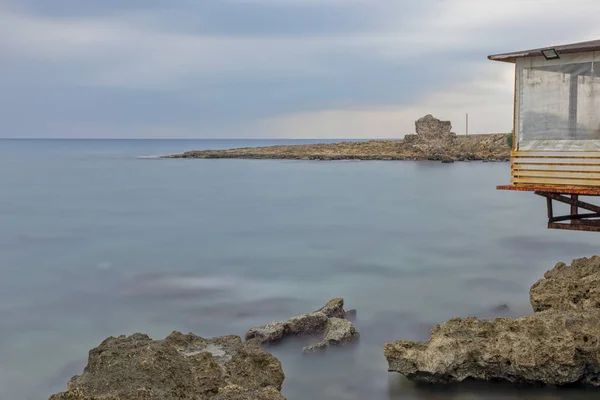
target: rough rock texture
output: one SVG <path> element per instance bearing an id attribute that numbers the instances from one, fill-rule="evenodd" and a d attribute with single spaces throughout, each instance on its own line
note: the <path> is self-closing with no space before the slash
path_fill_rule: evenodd
<path id="1" fill-rule="evenodd" d="M 415 121 L 415 128 L 416 134 L 420 137 L 435 139 L 446 136 L 447 137 L 452 138 L 456 135 L 451 132 L 452 126 L 450 121 L 442 121 L 429 114 Z"/>
<path id="2" fill-rule="evenodd" d="M 320 312 L 324 314 L 329 318 L 345 318 L 344 301 L 342 298 L 334 298 L 327 302 L 324 306 L 314 312 Z"/>
<path id="3" fill-rule="evenodd" d="M 323 307 L 311 313 L 294 317 L 284 321 L 273 322 L 261 327 L 252 328 L 245 335 L 247 341 L 253 341 L 262 344 L 276 343 L 289 336 L 298 336 L 317 335 L 324 334 L 324 339 L 315 348 L 308 351 L 325 348 L 331 345 L 340 345 L 358 339 L 359 335 L 357 331 L 350 321 L 344 319 L 346 315 L 343 307 L 344 301 L 340 298 L 336 298 L 331 300 Z"/>
<path id="4" fill-rule="evenodd" d="M 284 399 L 280 392 L 284 378 L 280 361 L 254 344 L 244 344 L 239 336 L 229 336 L 206 339 L 190 334 L 174 332 L 163 340 L 154 340 L 143 334 L 107 338 L 99 347 L 90 350 L 88 362 L 82 375 L 73 377 L 67 384 L 67 392 L 51 396 L 50 400 L 205 400 L 246 399 L 279 400 Z"/>
<path id="5" fill-rule="evenodd" d="M 419 119 L 415 124 L 417 134 L 404 135 L 404 140 L 374 140 L 363 142 L 347 142 L 327 144 L 318 144 L 275 146 L 221 150 L 196 150 L 169 156 L 164 158 L 234 158 L 261 159 L 291 159 L 314 160 L 346 160 L 350 159 L 365 160 L 439 160 L 444 162 L 477 160 L 494 161 L 508 161 L 510 157 L 510 147 L 508 146 L 506 134 L 497 134 L 458 136 L 451 132 L 451 125 L 449 121 L 441 121 L 429 115 Z"/>
<path id="6" fill-rule="evenodd" d="M 600 387 L 600 310 L 580 311 L 573 312 L 550 310 L 517 319 L 503 318 L 491 320 L 482 320 L 475 318 L 453 319 L 433 329 L 430 340 L 426 342 L 397 341 L 384 346 L 384 352 L 389 364 L 389 370 L 400 372 L 412 380 L 431 383 L 444 383 L 459 382 L 467 379 L 488 380 L 502 380 L 514 382 L 562 385 L 578 383 Z"/>
<path id="7" fill-rule="evenodd" d="M 532 315 L 516 319 L 504 318 L 485 320 L 474 318 L 455 318 L 433 329 L 430 340 L 423 342 L 398 341 L 384 345 L 384 353 L 388 361 L 390 371 L 397 371 L 416 381 L 435 383 L 459 382 L 467 379 L 490 380 L 557 385 L 579 384 L 600 387 L 600 296 L 598 292 L 600 280 L 600 257 L 596 257 L 573 260 L 571 267 L 560 262 L 530 289 L 531 304 L 536 312 Z"/>
<path id="8" fill-rule="evenodd" d="M 452 126 L 450 121 L 442 121 L 430 115 L 426 115 L 415 122 L 416 134 L 415 142 L 435 142 L 444 143 L 442 142 L 451 143 L 456 139 L 456 133 L 451 132 Z"/>
<path id="9" fill-rule="evenodd" d="M 360 337 L 359 333 L 349 320 L 337 318 L 330 318 L 327 323 L 327 324 L 323 340 L 317 344 L 303 348 L 303 352 L 307 353 L 325 349 L 331 346 L 347 344 L 356 341 Z"/>
<path id="10" fill-rule="evenodd" d="M 559 263 L 551 270 L 545 273 L 544 278 L 535 283 L 530 290 L 530 301 L 535 312 L 549 309 L 566 310 L 577 310 L 593 308 L 600 308 L 600 255 L 589 258 L 574 259 L 569 267 L 564 263 Z"/>

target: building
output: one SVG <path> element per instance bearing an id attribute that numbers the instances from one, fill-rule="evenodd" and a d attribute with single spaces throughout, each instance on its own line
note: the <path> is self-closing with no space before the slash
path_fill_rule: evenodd
<path id="1" fill-rule="evenodd" d="M 600 207 L 581 200 L 579 196 L 600 196 L 600 40 L 591 41 L 494 55 L 488 56 L 491 60 L 515 63 L 515 92 L 513 146 L 511 157 L 511 185 L 497 186 L 502 190 L 531 191 L 547 199 L 549 228 L 600 231 Z M 553 212 L 553 201 L 569 204 L 571 210 L 569 215 L 555 216 Z M 580 209 L 591 212 L 580 213 Z"/>

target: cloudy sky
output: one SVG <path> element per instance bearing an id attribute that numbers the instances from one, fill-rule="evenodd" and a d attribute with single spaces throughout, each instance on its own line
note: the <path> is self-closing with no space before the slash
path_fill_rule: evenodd
<path id="1" fill-rule="evenodd" d="M 85 0 L 0 0 L 0 137 L 223 138 L 261 137 L 278 138 L 371 138 L 400 137 L 414 130 L 414 120 L 428 113 L 452 121 L 456 133 L 465 133 L 465 112 L 470 114 L 470 132 L 511 131 L 513 70 L 510 64 L 487 61 L 487 54 L 600 38 L 600 0 Z"/>

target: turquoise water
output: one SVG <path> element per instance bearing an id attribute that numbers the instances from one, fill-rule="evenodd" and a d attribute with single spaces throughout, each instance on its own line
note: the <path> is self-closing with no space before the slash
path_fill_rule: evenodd
<path id="1" fill-rule="evenodd" d="M 194 149 L 265 145 L 290 141 L 88 140 L 0 140 L 0 399 L 41 399 L 64 389 L 69 377 L 82 371 L 89 350 L 108 336 L 144 332 L 158 339 L 175 330 L 207 336 L 244 333 L 248 328 L 316 309 L 332 297 L 345 297 L 348 308 L 358 309 L 359 346 L 322 357 L 300 357 L 300 349 L 292 342 L 273 351 L 282 360 L 286 377 L 284 391 L 288 399 L 596 399 L 595 391 L 551 390 L 482 385 L 440 390 L 416 387 L 396 374 L 387 373 L 381 347 L 386 340 L 427 338 L 430 327 L 453 316 L 500 316 L 493 311 L 495 305 L 509 304 L 509 317 L 528 314 L 528 287 L 557 262 L 600 253 L 597 234 L 545 230 L 545 201 L 531 194 L 495 191 L 495 185 L 508 183 L 508 163 L 341 162 L 254 160 L 164 160 L 139 158 Z"/>

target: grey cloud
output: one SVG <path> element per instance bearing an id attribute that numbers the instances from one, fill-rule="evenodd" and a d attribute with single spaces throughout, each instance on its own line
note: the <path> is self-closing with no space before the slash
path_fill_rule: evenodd
<path id="1" fill-rule="evenodd" d="M 551 2 L 542 15 L 527 2 L 489 0 L 484 7 L 464 0 L 409 2 L 388 0 L 375 3 L 359 0 L 314 1 L 238 0 L 202 2 L 184 0 L 169 2 L 155 1 L 99 2 L 27 0 L 0 2 L 0 51 L 4 58 L 0 64 L 0 103 L 1 137 L 54 136 L 68 135 L 95 136 L 143 136 L 148 129 L 163 130 L 166 126 L 186 136 L 223 135 L 244 136 L 245 127 L 266 118 L 331 109 L 386 106 L 407 107 L 419 99 L 458 82 L 476 80 L 472 63 L 485 61 L 486 54 L 553 42 L 576 40 L 596 29 L 591 17 L 600 6 L 595 0 L 577 0 L 590 16 L 571 21 Z"/>

